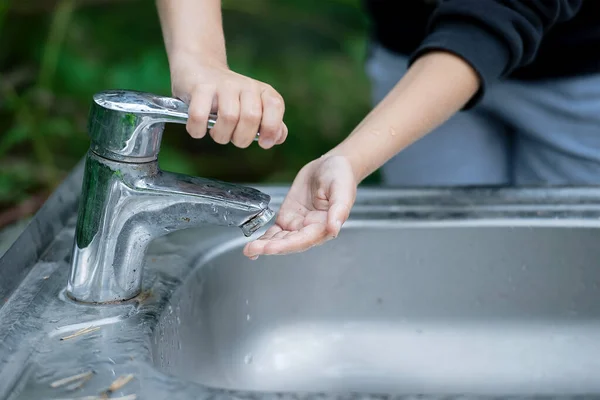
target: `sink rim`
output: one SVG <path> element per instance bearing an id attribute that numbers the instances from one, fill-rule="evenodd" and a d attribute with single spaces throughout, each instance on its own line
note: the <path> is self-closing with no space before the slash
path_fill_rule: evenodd
<path id="1" fill-rule="evenodd" d="M 479 217 L 473 216 L 469 219 L 444 218 L 428 220 L 402 219 L 401 217 L 387 218 L 370 217 L 363 214 L 352 214 L 342 227 L 340 236 L 349 229 L 372 228 L 404 228 L 408 229 L 431 228 L 449 229 L 460 228 L 476 228 L 480 227 L 491 228 L 501 227 L 512 228 L 562 228 L 566 229 L 579 228 L 600 228 L 600 219 L 572 218 L 538 218 L 532 217 L 520 218 L 516 217 L 508 218 L 496 218 L 488 216 Z M 222 243 L 202 252 L 200 256 L 194 260 L 194 268 L 198 268 L 225 253 L 236 248 L 241 248 L 247 243 L 264 233 L 273 223 L 272 220 L 269 224 L 257 231 L 253 237 L 247 238 L 224 234 Z"/>

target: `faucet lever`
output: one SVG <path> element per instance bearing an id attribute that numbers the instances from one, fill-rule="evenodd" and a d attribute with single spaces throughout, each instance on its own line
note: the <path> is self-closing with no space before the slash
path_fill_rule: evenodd
<path id="1" fill-rule="evenodd" d="M 88 128 L 91 140 L 91 150 L 100 156 L 115 161 L 140 163 L 152 161 L 157 159 L 165 123 L 175 123 L 186 124 L 188 120 L 188 105 L 179 99 L 131 90 L 107 90 L 95 94 L 90 112 Z M 206 130 L 212 129 L 217 121 L 217 115 L 210 113 Z M 256 141 L 261 134 L 257 133 Z"/>

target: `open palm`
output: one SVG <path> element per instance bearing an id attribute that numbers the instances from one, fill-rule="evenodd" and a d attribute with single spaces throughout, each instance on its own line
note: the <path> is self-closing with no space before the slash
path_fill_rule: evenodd
<path id="1" fill-rule="evenodd" d="M 246 245 L 244 249 L 244 255 L 254 259 L 261 255 L 285 254 L 304 251 L 337 236 L 343 223 L 347 220 L 351 208 L 355 200 L 357 184 L 350 163 L 345 157 L 337 156 L 333 156 L 313 161 L 305 166 L 297 175 L 281 207 L 274 226 L 267 230 L 264 235 Z"/>

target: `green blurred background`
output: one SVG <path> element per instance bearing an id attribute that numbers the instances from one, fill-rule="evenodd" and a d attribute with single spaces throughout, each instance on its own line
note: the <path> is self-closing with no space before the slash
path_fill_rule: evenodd
<path id="1" fill-rule="evenodd" d="M 31 215 L 82 157 L 89 145 L 85 127 L 91 96 L 98 91 L 111 88 L 134 89 L 170 96 L 169 70 L 154 0 L 0 0 L 0 228 Z M 273 150 L 265 151 L 256 145 L 244 150 L 216 144 L 210 139 L 194 140 L 187 135 L 184 125 L 169 125 L 165 131 L 159 161 L 163 169 L 236 182 L 267 183 L 289 183 L 304 164 L 324 153 L 346 136 L 370 109 L 369 85 L 364 72 L 368 22 L 358 0 L 223 0 L 224 22 L 230 67 L 235 71 L 269 83 L 282 94 L 286 102 L 285 120 L 290 130 L 286 143 Z M 378 180 L 375 174 L 367 183 Z"/>

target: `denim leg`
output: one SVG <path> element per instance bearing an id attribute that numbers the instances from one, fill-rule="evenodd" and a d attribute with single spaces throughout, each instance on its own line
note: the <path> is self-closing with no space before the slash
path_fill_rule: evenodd
<path id="1" fill-rule="evenodd" d="M 548 185 L 600 185 L 600 74 L 593 75 L 539 82 L 520 82 L 512 81 L 496 88 L 488 100 L 491 108 L 513 127 L 515 134 L 513 165 L 515 185 L 543 186 Z"/>

